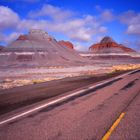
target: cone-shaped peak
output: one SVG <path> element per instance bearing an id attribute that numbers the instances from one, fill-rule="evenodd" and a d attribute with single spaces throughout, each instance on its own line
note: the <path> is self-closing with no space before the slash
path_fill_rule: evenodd
<path id="1" fill-rule="evenodd" d="M 107 36 L 106 36 L 99 42 L 102 43 L 106 43 L 115 42 L 111 37 Z"/>

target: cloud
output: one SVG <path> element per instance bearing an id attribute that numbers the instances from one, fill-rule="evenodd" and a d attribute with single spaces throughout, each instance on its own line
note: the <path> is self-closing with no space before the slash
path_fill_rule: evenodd
<path id="1" fill-rule="evenodd" d="M 137 36 L 138 35 L 139 37 L 140 33 L 140 13 L 137 13 L 133 11 L 126 11 L 128 12 L 124 12 L 120 17 L 120 20 L 122 23 L 127 25 L 127 28 L 126 33 L 132 35 L 136 35 Z"/>
<path id="2" fill-rule="evenodd" d="M 31 18 L 40 17 L 48 16 L 52 18 L 54 20 L 63 20 L 68 18 L 72 16 L 73 14 L 73 12 L 68 10 L 64 10 L 58 7 L 52 6 L 54 5 L 46 4 L 44 5 L 43 6 L 43 7 L 37 11 L 32 11 L 29 13 L 29 17 Z"/>
<path id="3" fill-rule="evenodd" d="M 137 13 L 131 10 L 126 12 L 125 12 L 120 16 L 120 20 L 121 22 L 129 25 L 130 24 L 139 24 L 140 22 L 140 13 Z"/>
<path id="4" fill-rule="evenodd" d="M 17 26 L 17 30 L 20 31 L 27 31 L 31 29 L 41 29 L 45 30 L 47 27 L 47 21 L 46 20 L 42 20 L 36 21 L 38 20 L 23 19 L 24 20 L 21 20 Z"/>
<path id="5" fill-rule="evenodd" d="M 10 29 L 11 28 L 15 28 L 19 22 L 19 18 L 18 14 L 9 8 L 4 6 L 0 6 L 0 30 Z"/>
<path id="6" fill-rule="evenodd" d="M 99 22 L 92 16 L 90 15 L 88 15 L 81 18 L 71 19 L 59 23 L 55 23 L 53 24 L 58 26 L 52 26 L 48 28 L 52 30 L 53 30 L 53 31 L 61 33 L 67 36 L 71 39 L 76 41 L 87 42 L 92 40 L 93 35 L 95 35 L 97 33 L 103 33 L 107 31 L 107 29 L 103 26 L 101 26 Z"/>
<path id="7" fill-rule="evenodd" d="M 116 17 L 115 14 L 114 14 L 112 9 L 103 9 L 100 5 L 96 5 L 95 8 L 96 10 L 99 14 L 99 20 L 101 20 L 103 22 L 109 22 L 113 21 Z"/>
<path id="8" fill-rule="evenodd" d="M 115 17 L 111 10 L 107 9 L 105 10 L 101 13 L 101 18 L 103 21 L 107 21 L 108 22 L 114 20 Z"/>
<path id="9" fill-rule="evenodd" d="M 13 40 L 17 39 L 20 34 L 21 33 L 15 32 L 12 33 L 8 35 L 7 35 L 0 33 L 0 42 L 6 42 L 8 44 L 12 42 Z"/>
<path id="10" fill-rule="evenodd" d="M 133 24 L 130 24 L 128 27 L 127 32 L 126 30 L 127 34 L 137 35 L 140 35 L 140 24 L 135 24 L 137 25 Z"/>
<path id="11" fill-rule="evenodd" d="M 82 45 L 80 44 L 82 43 L 77 42 L 74 44 L 74 48 L 79 51 L 88 51 L 88 47 L 86 47 Z"/>
<path id="12" fill-rule="evenodd" d="M 95 7 L 96 11 L 101 12 L 102 10 L 101 6 L 99 5 L 95 5 Z"/>
<path id="13" fill-rule="evenodd" d="M 87 28 L 81 28 L 77 30 L 76 29 L 76 33 L 72 32 L 67 35 L 72 39 L 77 41 L 81 41 L 86 42 L 91 40 L 92 39 L 92 35 L 90 34 L 90 30 Z"/>

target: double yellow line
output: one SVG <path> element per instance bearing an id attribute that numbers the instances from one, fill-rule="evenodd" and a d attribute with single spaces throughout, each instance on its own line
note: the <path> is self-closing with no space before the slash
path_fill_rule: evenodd
<path id="1" fill-rule="evenodd" d="M 103 137 L 102 140 L 108 140 L 110 136 L 114 130 L 118 125 L 125 115 L 127 113 L 123 112 L 122 112 L 118 118 L 113 124 L 111 127 Z"/>

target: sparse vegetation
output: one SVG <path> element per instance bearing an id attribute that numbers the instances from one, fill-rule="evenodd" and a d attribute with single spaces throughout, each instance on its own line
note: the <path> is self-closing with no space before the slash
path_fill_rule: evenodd
<path id="1" fill-rule="evenodd" d="M 113 66 L 112 69 L 113 72 L 123 71 L 132 70 L 140 68 L 140 64 L 125 64 L 121 65 Z"/>

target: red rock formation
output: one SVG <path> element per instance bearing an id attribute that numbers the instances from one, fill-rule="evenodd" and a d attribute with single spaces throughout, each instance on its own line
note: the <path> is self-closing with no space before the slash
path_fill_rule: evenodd
<path id="1" fill-rule="evenodd" d="M 112 38 L 108 37 L 104 37 L 100 42 L 101 43 L 94 44 L 91 46 L 90 46 L 89 50 L 94 52 L 97 53 L 113 53 L 122 52 L 120 53 L 126 52 L 124 53 L 132 52 L 136 52 L 136 51 L 121 44 L 116 43 Z"/>
<path id="2" fill-rule="evenodd" d="M 61 46 L 71 48 L 69 49 L 74 49 L 74 47 L 72 43 L 68 41 L 64 41 L 62 40 L 58 42 Z"/>
<path id="3" fill-rule="evenodd" d="M 27 35 L 21 35 L 16 39 L 19 40 L 28 40 L 28 39 Z"/>

